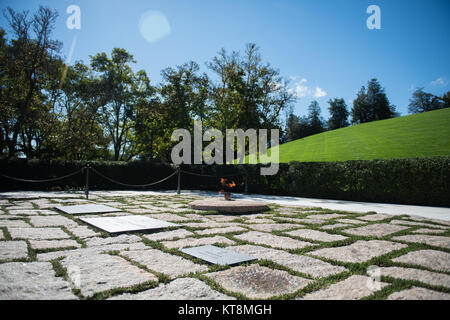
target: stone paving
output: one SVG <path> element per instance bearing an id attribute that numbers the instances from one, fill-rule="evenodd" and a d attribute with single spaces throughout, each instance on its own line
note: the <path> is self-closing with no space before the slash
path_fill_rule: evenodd
<path id="1" fill-rule="evenodd" d="M 448 221 L 413 216 L 347 212 L 325 209 L 271 204 L 269 211 L 251 214 L 221 214 L 217 212 L 190 209 L 188 205 L 191 201 L 207 199 L 200 195 L 142 195 L 123 191 L 97 193 L 87 200 L 76 194 L 65 194 L 27 193 L 27 199 L 0 199 L 0 300 L 11 299 L 101 299 L 124 300 L 169 299 L 181 300 L 190 299 L 286 299 L 290 300 L 345 299 L 431 299 L 450 300 L 450 225 Z M 140 215 L 181 224 L 182 228 L 171 228 L 154 232 L 142 232 L 111 235 L 88 225 L 79 220 L 83 215 L 73 216 L 54 210 L 55 205 L 101 204 L 118 208 L 123 212 L 87 215 L 91 217 L 104 217 L 126 215 Z M 181 252 L 183 248 L 203 245 L 216 245 L 237 252 L 253 256 L 257 260 L 234 266 L 215 266 Z"/>

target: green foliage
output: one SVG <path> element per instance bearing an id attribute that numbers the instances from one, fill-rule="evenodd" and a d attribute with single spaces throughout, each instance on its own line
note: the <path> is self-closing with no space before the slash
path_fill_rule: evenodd
<path id="1" fill-rule="evenodd" d="M 112 142 L 114 155 L 113 160 L 128 160 L 132 158 L 136 155 L 135 147 L 133 142 L 134 136 L 134 122 L 136 115 L 137 104 L 145 103 L 146 99 L 152 95 L 153 91 L 146 73 L 142 70 L 136 73 L 134 73 L 129 64 L 136 62 L 131 54 L 124 49 L 118 48 L 114 48 L 111 54 L 111 58 L 107 57 L 106 53 L 99 53 L 91 58 L 91 68 L 98 73 L 101 90 L 97 94 L 102 98 L 103 102 L 100 107 L 100 121 L 107 135 Z"/>
<path id="2" fill-rule="evenodd" d="M 234 51 L 229 55 L 224 48 L 214 57 L 212 62 L 208 63 L 208 67 L 216 74 L 218 81 L 211 83 L 211 99 L 215 109 L 211 112 L 213 119 L 207 123 L 207 126 L 214 127 L 225 133 L 225 129 L 233 129 L 240 128 L 244 130 L 251 128 L 271 129 L 280 127 L 279 118 L 280 112 L 286 109 L 295 99 L 292 93 L 288 91 L 287 81 L 280 76 L 278 71 L 273 68 L 268 64 L 263 64 L 259 49 L 255 44 L 249 43 L 243 55 Z"/>
<path id="3" fill-rule="evenodd" d="M 391 105 L 383 89 L 377 79 L 372 79 L 368 82 L 367 89 L 363 86 L 358 93 L 357 98 L 353 101 L 352 116 L 352 123 L 362 123 L 386 119 L 394 117 L 396 115 L 395 110 L 395 106 Z"/>
<path id="4" fill-rule="evenodd" d="M 329 109 L 330 117 L 328 121 L 328 130 L 333 130 L 346 127 L 349 125 L 348 120 L 349 113 L 347 109 L 347 106 L 343 98 L 340 99 L 336 98 L 328 101 L 329 105 Z"/>
<path id="5" fill-rule="evenodd" d="M 325 131 L 325 122 L 321 116 L 321 110 L 319 105 L 317 101 L 312 101 L 308 108 L 309 113 L 308 116 L 299 117 L 295 115 L 291 112 L 286 122 L 286 131 L 285 138 L 286 142 L 287 142 L 317 134 Z"/>
<path id="6" fill-rule="evenodd" d="M 411 113 L 418 113 L 430 111 L 439 109 L 444 108 L 445 104 L 443 103 L 445 96 L 442 99 L 432 94 L 423 91 L 423 87 L 415 90 L 410 101 L 408 111 Z"/>

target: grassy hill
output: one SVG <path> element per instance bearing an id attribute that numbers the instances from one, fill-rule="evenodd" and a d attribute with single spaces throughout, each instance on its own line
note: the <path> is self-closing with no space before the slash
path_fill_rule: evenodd
<path id="1" fill-rule="evenodd" d="M 439 156 L 450 156 L 450 108 L 423 113 L 367 123 L 322 133 L 287 143 L 279 146 L 280 162 L 289 162 L 294 160 L 303 162 L 322 161 L 368 160 L 379 159 Z"/>

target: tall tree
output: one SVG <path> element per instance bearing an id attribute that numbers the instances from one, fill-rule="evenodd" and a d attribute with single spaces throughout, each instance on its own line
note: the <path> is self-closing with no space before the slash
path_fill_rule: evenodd
<path id="1" fill-rule="evenodd" d="M 61 93 L 58 97 L 56 105 L 58 114 L 61 122 L 61 129 L 59 139 L 59 149 L 61 154 L 65 159 L 76 160 L 90 160 L 102 158 L 107 158 L 107 153 L 108 141 L 105 136 L 100 123 L 100 117 L 99 108 L 102 104 L 103 100 L 97 93 L 100 89 L 101 85 L 100 81 L 94 77 L 92 70 L 81 62 L 77 61 L 74 66 L 64 66 L 65 71 L 65 76 L 58 89 Z"/>
<path id="2" fill-rule="evenodd" d="M 308 135 L 311 135 L 323 132 L 325 129 L 325 123 L 322 117 L 321 116 L 321 110 L 318 102 L 316 101 L 312 101 L 308 108 L 309 114 L 308 112 L 309 129 L 310 131 Z"/>
<path id="3" fill-rule="evenodd" d="M 379 83 L 377 79 L 372 79 L 368 82 L 367 89 L 363 86 L 358 93 L 356 98 L 353 103 L 352 116 L 352 123 L 361 123 L 391 118 L 397 115 L 395 111 L 395 106 L 391 105 L 384 90 Z"/>
<path id="4" fill-rule="evenodd" d="M 43 110 L 49 105 L 43 103 L 45 86 L 47 82 L 48 72 L 61 48 L 61 43 L 50 38 L 58 15 L 56 11 L 40 6 L 36 13 L 31 17 L 27 11 L 17 12 L 9 8 L 3 13 L 8 22 L 12 38 L 9 44 L 4 41 L 4 32 L 2 36 L 3 57 L 2 73 L 7 77 L 1 77 L 2 85 L 0 112 L 2 115 L 0 120 L 2 148 L 7 147 L 7 158 L 15 157 L 18 152 L 22 152 L 28 157 L 36 156 L 35 151 L 35 137 L 39 135 L 38 118 L 47 114 L 47 110 Z M 41 125 L 47 121 L 40 121 Z"/>
<path id="5" fill-rule="evenodd" d="M 309 119 L 305 116 L 300 117 L 292 113 L 288 117 L 286 125 L 286 142 L 292 141 L 306 137 L 312 134 L 312 131 L 310 126 Z"/>
<path id="6" fill-rule="evenodd" d="M 292 93 L 288 90 L 287 81 L 279 75 L 279 71 L 271 67 L 268 63 L 264 64 L 258 47 L 251 43 L 246 46 L 244 55 L 234 51 L 229 55 L 224 48 L 214 57 L 212 62 L 208 63 L 208 67 L 216 74 L 218 81 L 211 84 L 211 97 L 214 108 L 212 126 L 222 130 L 229 128 L 240 128 L 244 129 L 253 128 L 281 128 L 279 117 L 281 112 L 290 106 L 295 99 Z"/>
<path id="7" fill-rule="evenodd" d="M 344 99 L 333 98 L 335 99 L 328 101 L 329 105 L 329 109 L 330 117 L 328 121 L 328 130 L 332 130 L 345 127 L 349 125 L 348 120 L 349 113 L 347 109 L 347 106 Z"/>
<path id="8" fill-rule="evenodd" d="M 442 99 L 430 93 L 424 92 L 422 87 L 415 90 L 410 100 L 408 111 L 411 113 L 418 113 L 430 111 L 440 109 L 444 107 L 444 103 Z"/>
<path id="9" fill-rule="evenodd" d="M 161 107 L 158 113 L 152 113 L 153 117 L 159 117 L 159 128 L 162 126 L 166 129 L 158 132 L 163 136 L 158 145 L 157 153 L 164 159 L 169 159 L 171 143 L 170 138 L 173 130 L 181 128 L 193 131 L 194 124 L 194 120 L 199 120 L 204 121 L 209 118 L 210 112 L 208 89 L 209 77 L 204 73 L 200 73 L 199 65 L 195 61 L 190 61 L 174 68 L 170 67 L 165 69 L 161 72 L 162 78 L 162 82 L 158 90 L 161 101 Z"/>
<path id="10" fill-rule="evenodd" d="M 136 103 L 140 96 L 151 94 L 151 89 L 147 75 L 143 70 L 134 73 L 129 64 L 135 63 L 133 56 L 124 49 L 118 48 L 113 48 L 110 59 L 106 53 L 100 53 L 91 57 L 91 65 L 93 70 L 97 72 L 101 83 L 101 90 L 97 93 L 102 97 L 104 102 L 100 110 L 102 124 L 108 135 L 111 140 L 113 151 L 113 159 L 129 161 L 135 154 L 137 150 L 133 150 L 133 146 L 132 141 L 134 137 L 133 126 L 136 113 Z"/>
<path id="11" fill-rule="evenodd" d="M 443 108 L 449 108 L 450 106 L 450 91 L 446 92 L 448 93 L 443 94 L 442 98 L 443 104 Z"/>

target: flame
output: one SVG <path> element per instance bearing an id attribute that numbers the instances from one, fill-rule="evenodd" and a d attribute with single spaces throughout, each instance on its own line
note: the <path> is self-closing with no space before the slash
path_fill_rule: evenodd
<path id="1" fill-rule="evenodd" d="M 221 178 L 220 177 L 220 181 L 222 186 L 231 188 L 236 186 L 236 183 L 233 181 L 232 180 L 229 184 L 227 181 L 227 179 Z"/>

